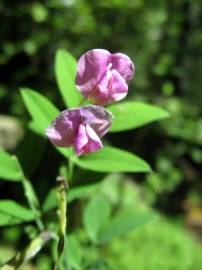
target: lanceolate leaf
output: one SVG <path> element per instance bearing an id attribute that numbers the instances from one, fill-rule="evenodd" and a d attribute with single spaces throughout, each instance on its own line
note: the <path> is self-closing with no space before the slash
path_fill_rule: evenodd
<path id="1" fill-rule="evenodd" d="M 65 105 L 70 108 L 73 107 L 77 107 L 79 104 L 81 100 L 81 96 L 79 92 L 76 88 L 75 86 L 76 66 L 76 61 L 72 55 L 66 51 L 61 49 L 59 50 L 58 50 L 56 54 L 55 65 L 55 70 L 56 78 L 59 89 L 64 101 Z"/>
<path id="2" fill-rule="evenodd" d="M 46 98 L 42 95 L 30 89 L 25 88 L 21 88 L 21 95 L 26 106 L 26 107 L 30 114 L 33 120 L 32 125 L 33 125 L 35 129 L 37 129 L 40 134 L 43 135 L 45 130 L 53 119 L 59 114 L 59 110 Z"/>
<path id="3" fill-rule="evenodd" d="M 30 221 L 35 220 L 35 216 L 33 212 L 30 210 L 18 204 L 14 201 L 8 200 L 1 200 L 0 203 L 0 226 L 8 225 L 12 225 Z"/>
<path id="4" fill-rule="evenodd" d="M 29 123 L 29 127 L 36 133 L 42 136 L 45 136 L 45 130 L 50 124 L 55 117 L 59 115 L 59 111 L 47 98 L 33 90 L 25 88 L 21 88 L 21 93 L 22 97 L 27 109 L 32 117 L 32 121 Z M 72 150 L 69 148 L 56 148 L 61 154 L 67 158 L 71 156 Z"/>
<path id="5" fill-rule="evenodd" d="M 21 174 L 17 166 L 16 162 L 12 157 L 12 156 L 7 153 L 7 152 L 2 149 L 0 149 L 0 178 L 5 180 L 14 181 L 20 181 L 21 179 Z"/>
<path id="6" fill-rule="evenodd" d="M 82 270 L 82 252 L 79 241 L 77 239 L 75 236 L 76 235 L 71 234 L 73 235 L 68 235 L 67 240 L 67 244 L 65 249 L 64 256 L 67 256 L 69 260 L 69 263 L 73 268 L 74 269 L 78 270 Z"/>
<path id="7" fill-rule="evenodd" d="M 74 157 L 73 161 L 79 166 L 82 168 L 94 171 L 101 172 L 147 172 L 151 170 L 150 166 L 143 160 L 135 155 L 131 153 L 117 148 L 106 146 L 103 149 L 95 153 L 92 153 L 79 158 L 75 157 Z"/>
<path id="8" fill-rule="evenodd" d="M 155 216 L 153 213 L 146 212 L 144 213 L 136 213 L 132 210 L 122 210 L 122 212 L 118 214 L 110 220 L 110 221 L 102 231 L 99 236 L 99 243 L 106 243 L 117 237 L 128 234 L 129 233 L 133 230 L 143 225 L 152 220 Z"/>
<path id="9" fill-rule="evenodd" d="M 86 206 L 83 216 L 83 221 L 85 229 L 88 235 L 93 242 L 97 242 L 98 237 L 100 232 L 104 226 L 108 223 L 110 217 L 111 211 L 111 206 L 107 199 L 103 196 L 96 196 L 91 199 Z"/>
<path id="10" fill-rule="evenodd" d="M 132 102 L 123 102 L 114 104 L 108 107 L 109 111 L 113 112 L 114 118 L 113 123 L 110 132 L 115 132 L 128 130 L 142 126 L 151 122 L 163 119 L 169 117 L 169 113 L 166 111 L 156 106 L 140 102 L 134 102 L 130 101 Z"/>

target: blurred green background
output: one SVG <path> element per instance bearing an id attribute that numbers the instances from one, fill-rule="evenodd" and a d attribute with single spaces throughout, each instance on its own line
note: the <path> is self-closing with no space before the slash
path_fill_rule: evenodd
<path id="1" fill-rule="evenodd" d="M 64 110 L 64 106 L 58 93 L 54 75 L 54 61 L 55 53 L 58 48 L 63 48 L 74 54 L 77 58 L 86 51 L 95 48 L 104 48 L 112 52 L 122 52 L 127 54 L 135 61 L 136 71 L 135 77 L 130 85 L 127 99 L 143 101 L 157 105 L 169 111 L 171 115 L 169 119 L 140 128 L 136 130 L 107 135 L 111 144 L 138 154 L 151 164 L 154 172 L 146 175 L 128 174 L 124 186 L 129 183 L 137 196 L 125 196 L 131 206 L 138 207 L 143 204 L 159 213 L 158 219 L 133 233 L 126 238 L 114 241 L 103 252 L 119 269 L 134 270 L 182 270 L 201 269 L 202 257 L 201 237 L 202 229 L 202 185 L 201 181 L 202 163 L 202 13 L 202 0 L 78 0 L 14 1 L 0 0 L 0 18 L 1 22 L 0 33 L 1 44 L 0 57 L 0 146 L 11 152 L 17 152 L 26 171 L 33 181 L 33 183 L 42 201 L 48 189 L 54 186 L 54 181 L 61 158 L 57 153 L 38 136 L 24 128 L 29 118 L 19 94 L 19 87 L 27 86 L 40 92 Z M 0 263 L 24 242 L 23 228 L 0 229 Z M 22 190 L 10 182 L 0 182 L 0 199 L 12 198 L 23 202 Z M 36 263 L 38 269 L 50 269 L 48 256 L 44 255 Z M 124 182 L 126 176 L 120 175 Z M 108 188 L 113 192 L 113 185 Z M 121 194 L 119 200 L 123 199 Z"/>

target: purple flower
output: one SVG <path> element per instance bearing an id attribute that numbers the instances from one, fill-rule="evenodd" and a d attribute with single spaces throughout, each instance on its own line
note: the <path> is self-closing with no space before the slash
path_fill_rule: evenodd
<path id="1" fill-rule="evenodd" d="M 68 147 L 73 146 L 77 155 L 79 155 L 90 152 L 94 152 L 103 147 L 101 142 L 100 137 L 104 136 L 108 131 L 111 124 L 112 118 L 112 114 L 105 109 L 99 106 L 94 105 L 90 105 L 79 108 L 71 109 L 64 110 L 50 125 L 46 130 L 46 134 L 49 139 L 55 146 L 62 147 Z"/>
<path id="2" fill-rule="evenodd" d="M 89 51 L 82 55 L 78 62 L 77 70 L 76 83 L 77 87 L 83 96 L 88 99 L 92 101 L 96 104 L 102 106 L 118 101 L 122 99 L 127 95 L 128 89 L 127 81 L 131 80 L 134 74 L 134 67 L 133 63 L 129 57 L 125 54 L 119 53 L 112 54 L 106 50 L 102 49 L 95 49 Z"/>

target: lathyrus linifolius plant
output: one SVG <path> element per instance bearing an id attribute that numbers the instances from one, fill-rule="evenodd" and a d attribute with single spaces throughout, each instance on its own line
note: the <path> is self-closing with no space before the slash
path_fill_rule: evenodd
<path id="1" fill-rule="evenodd" d="M 55 70 L 57 83 L 67 109 L 60 113 L 57 107 L 42 95 L 32 90 L 25 88 L 21 89 L 22 98 L 32 118 L 29 124 L 30 129 L 45 139 L 45 133 L 50 141 L 68 162 L 67 170 L 64 174 L 58 169 L 57 187 L 58 203 L 56 197 L 56 193 L 54 189 L 49 192 L 43 204 L 39 202 L 38 198 L 17 157 L 12 157 L 2 149 L 0 153 L 0 177 L 6 180 L 22 182 L 29 207 L 25 208 L 13 201 L 0 201 L 0 214 L 2 226 L 27 222 L 36 222 L 36 227 L 40 234 L 23 251 L 19 253 L 1 268 L 10 267 L 16 269 L 36 255 L 46 242 L 53 238 L 53 243 L 57 243 L 57 252 L 53 257 L 54 269 L 90 269 L 96 265 L 105 269 L 112 269 L 99 256 L 97 247 L 105 244 L 114 238 L 127 233 L 151 219 L 151 213 L 142 213 L 129 209 L 123 209 L 112 216 L 113 206 L 108 197 L 100 194 L 98 185 L 85 185 L 74 187 L 75 172 L 74 167 L 76 166 L 83 170 L 106 173 L 122 172 L 150 172 L 150 166 L 143 160 L 134 154 L 102 143 L 101 138 L 108 132 L 118 132 L 136 128 L 150 122 L 168 117 L 168 113 L 158 107 L 144 103 L 130 101 L 117 103 L 125 97 L 128 91 L 128 84 L 134 74 L 134 64 L 129 57 L 121 53 L 111 53 L 103 49 L 94 49 L 83 54 L 77 64 L 73 56 L 64 50 L 59 50 L 56 55 Z M 78 198 L 88 197 L 91 193 L 90 199 L 83 210 L 82 217 L 87 243 L 91 243 L 89 252 L 96 255 L 92 257 L 93 262 L 92 267 L 88 256 L 79 251 L 84 248 L 79 241 L 75 230 L 70 235 L 66 229 L 67 219 L 75 219 L 67 210 L 67 204 Z M 59 221 L 53 220 L 51 230 L 45 215 L 47 211 L 54 210 L 58 204 Z M 98 258 L 98 264 L 94 261 Z M 57 228 L 59 223 L 59 234 Z"/>

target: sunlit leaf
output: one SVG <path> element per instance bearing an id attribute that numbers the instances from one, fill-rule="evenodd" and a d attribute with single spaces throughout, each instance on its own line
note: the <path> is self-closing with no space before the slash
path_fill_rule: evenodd
<path id="1" fill-rule="evenodd" d="M 82 168 L 94 171 L 101 172 L 147 172 L 151 170 L 150 166 L 143 160 L 137 156 L 131 153 L 117 148 L 106 146 L 103 149 L 95 153 L 91 153 L 78 158 L 76 157 L 73 159 L 76 164 Z"/>
<path id="2" fill-rule="evenodd" d="M 61 50 L 58 50 L 56 54 L 55 65 L 55 70 L 56 78 L 59 89 L 64 101 L 66 106 L 70 108 L 73 107 L 77 107 L 79 104 L 81 100 L 81 96 L 79 92 L 76 88 L 75 86 L 76 66 L 76 61 L 72 55 L 68 52 L 64 50 L 60 49 Z"/>
<path id="3" fill-rule="evenodd" d="M 111 111 L 114 116 L 114 118 L 110 132 L 115 132 L 128 130 L 142 126 L 151 122 L 163 119 L 169 117 L 169 113 L 166 111 L 156 106 L 140 102 L 134 102 L 130 101 L 132 102 L 123 102 L 114 104 L 108 107 L 108 110 Z"/>
<path id="4" fill-rule="evenodd" d="M 12 156 L 2 149 L 0 149 L 0 178 L 5 180 L 14 181 L 19 181 L 21 178 L 21 174 L 17 166 L 16 162 L 12 157 Z"/>
<path id="5" fill-rule="evenodd" d="M 33 121 L 32 124 L 32 128 L 37 130 L 41 135 L 44 135 L 45 130 L 53 119 L 59 114 L 59 110 L 45 97 L 37 92 L 27 88 L 22 88 L 20 92 L 26 107 L 29 112 L 31 116 Z"/>
<path id="6" fill-rule="evenodd" d="M 35 216 L 32 211 L 18 204 L 14 201 L 8 200 L 1 200 L 0 203 L 0 226 L 11 225 L 17 224 L 34 220 L 35 218 Z"/>

